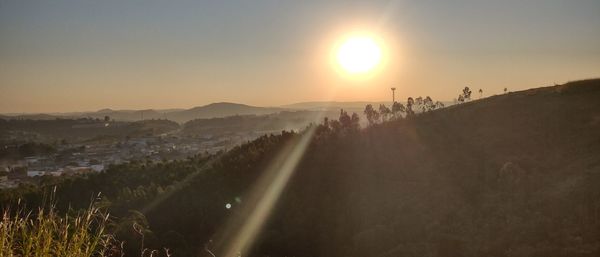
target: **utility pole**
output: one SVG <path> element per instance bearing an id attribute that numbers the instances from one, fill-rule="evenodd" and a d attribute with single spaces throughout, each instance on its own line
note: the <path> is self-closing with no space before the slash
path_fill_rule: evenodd
<path id="1" fill-rule="evenodd" d="M 392 95 L 393 99 L 392 104 L 395 103 L 395 92 L 396 88 L 394 87 L 391 88 L 392 92 Z"/>

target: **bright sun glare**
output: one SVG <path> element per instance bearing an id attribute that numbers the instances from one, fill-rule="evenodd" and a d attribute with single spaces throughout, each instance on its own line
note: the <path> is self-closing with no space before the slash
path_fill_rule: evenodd
<path id="1" fill-rule="evenodd" d="M 371 37 L 351 37 L 344 42 L 337 50 L 337 61 L 346 72 L 353 74 L 357 74 L 369 72 L 379 64 L 381 60 L 381 49 L 377 43 Z"/>

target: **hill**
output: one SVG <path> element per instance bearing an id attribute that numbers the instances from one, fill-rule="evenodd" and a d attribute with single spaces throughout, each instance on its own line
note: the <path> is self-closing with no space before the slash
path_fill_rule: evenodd
<path id="1" fill-rule="evenodd" d="M 305 154 L 260 239 L 254 252 L 270 256 L 569 256 L 597 256 L 600 252 L 600 105 L 600 80 L 589 80 L 501 95 L 419 115 L 415 118 L 384 123 L 356 133 L 335 132 L 330 128 L 318 133 Z M 185 231 L 191 223 L 211 232 L 213 225 L 201 222 L 202 207 L 189 204 L 199 195 L 225 200 L 244 193 L 272 159 L 275 146 L 256 152 L 256 146 L 251 145 L 230 153 L 235 161 L 226 160 L 218 169 L 228 178 L 215 193 L 202 188 L 212 183 L 206 176 L 174 196 L 148 215 L 150 223 L 155 222 L 156 231 L 171 229 Z M 208 240 L 209 235 L 199 236 L 192 231 L 183 233 L 195 239 Z M 180 210 L 170 216 L 162 210 Z M 269 139 L 255 145 L 269 144 Z"/>
<path id="2" fill-rule="evenodd" d="M 239 115 L 220 118 L 202 119 L 197 119 L 186 122 L 183 126 L 182 132 L 186 135 L 202 135 L 204 136 L 211 135 L 254 132 L 258 134 L 273 132 L 279 132 L 283 130 L 293 130 L 298 131 L 304 129 L 307 125 L 319 118 L 320 112 L 310 111 L 283 111 L 275 114 L 257 115 Z"/>
<path id="3" fill-rule="evenodd" d="M 156 110 L 151 109 L 145 110 L 119 110 L 103 109 L 96 112 L 82 114 L 82 116 L 87 116 L 95 118 L 103 118 L 104 116 L 108 116 L 116 120 L 127 121 L 131 121 L 143 119 L 167 119 L 182 123 L 190 120 L 197 119 L 219 118 L 222 117 L 238 115 L 261 115 L 275 113 L 284 109 L 280 108 L 258 107 L 241 104 L 220 102 L 222 103 L 214 103 L 203 106 L 200 106 L 188 109 L 178 109 Z"/>
<path id="4" fill-rule="evenodd" d="M 551 256 L 600 256 L 600 88 L 600 80 L 587 80 L 495 96 L 376 125 L 362 130 L 346 122 L 346 117 L 318 126 L 284 191 L 250 252 L 243 252 L 245 256 Z M 220 155 L 159 164 L 135 163 L 113 167 L 107 172 L 88 178 L 59 183 L 57 194 L 63 203 L 85 208 L 87 199 L 99 191 L 103 193 L 102 203 L 120 218 L 116 235 L 133 247 L 132 256 L 139 250 L 135 232 L 127 231 L 133 221 L 143 224 L 146 246 L 155 248 L 168 247 L 177 256 L 209 256 L 206 248 L 217 249 L 228 220 L 244 217 L 244 208 L 253 206 L 251 190 L 274 162 L 278 162 L 281 153 L 298 143 L 302 136 L 293 132 L 274 136 L 265 136 Z M 28 188 L 30 199 L 40 195 Z"/>
<path id="5" fill-rule="evenodd" d="M 241 104 L 220 102 L 193 108 L 187 110 L 171 112 L 167 114 L 168 118 L 175 121 L 183 122 L 195 119 L 217 118 L 222 117 L 240 115 L 260 115 L 276 113 L 285 110 L 281 108 L 261 107 L 252 106 Z"/>
<path id="6" fill-rule="evenodd" d="M 239 115 L 262 115 L 276 113 L 285 110 L 284 108 L 270 107 L 258 107 L 241 104 L 220 102 L 222 103 L 214 103 L 189 109 L 174 109 L 156 110 L 152 109 L 142 110 L 114 110 L 107 108 L 92 112 L 63 113 L 41 114 L 22 114 L 0 115 L 1 119 L 20 119 L 43 120 L 51 120 L 59 118 L 68 119 L 91 118 L 103 119 L 107 116 L 117 121 L 137 121 L 145 119 L 167 119 L 182 123 L 195 119 L 201 119 L 216 118 Z"/>

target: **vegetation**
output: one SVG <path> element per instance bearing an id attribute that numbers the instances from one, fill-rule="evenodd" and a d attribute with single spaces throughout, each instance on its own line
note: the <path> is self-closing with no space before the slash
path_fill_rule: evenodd
<path id="1" fill-rule="evenodd" d="M 461 103 L 469 101 L 471 98 L 472 91 L 471 91 L 469 87 L 465 87 L 462 92 L 458 97 L 458 102 Z M 482 91 L 481 92 L 482 94 Z"/>
<path id="2" fill-rule="evenodd" d="M 84 257 L 101 256 L 111 256 L 114 252 L 114 241 L 111 235 L 106 233 L 106 228 L 109 216 L 101 212 L 98 208 L 91 206 L 84 210 L 64 215 L 58 214 L 53 205 L 46 208 L 41 207 L 35 212 L 26 212 L 22 209 L 12 210 L 7 208 L 3 213 L 0 223 L 0 256 L 21 256 L 25 257 L 36 256 Z"/>
<path id="3" fill-rule="evenodd" d="M 9 159 L 21 159 L 28 156 L 39 155 L 45 155 L 55 153 L 56 149 L 51 145 L 46 144 L 42 143 L 29 142 L 25 143 L 9 144 L 0 148 L 0 160 Z"/>
<path id="4" fill-rule="evenodd" d="M 600 121 L 597 116 L 600 105 L 600 80 L 590 80 L 490 97 L 441 109 L 429 109 L 433 100 L 427 97 L 409 98 L 406 104 L 393 103 L 392 109 L 365 107 L 370 126 L 360 130 L 358 115 L 341 111 L 338 120 L 327 119 L 315 127 L 315 135 L 252 250 L 242 256 L 565 256 L 600 256 Z M 223 153 L 161 163 L 134 162 L 110 167 L 107 172 L 85 178 L 64 178 L 46 181 L 39 187 L 25 187 L 2 192 L 0 202 L 7 209 L 15 199 L 23 199 L 30 206 L 40 205 L 45 193 L 57 185 L 58 210 L 67 214 L 69 208 L 85 209 L 90 196 L 103 192 L 96 205 L 107 208 L 116 218 L 108 231 L 123 242 L 126 256 L 139 256 L 140 248 L 169 249 L 174 256 L 210 256 L 209 242 L 216 238 L 228 218 L 234 217 L 246 202 L 248 191 L 281 150 L 300 136 L 296 132 L 284 132 L 277 135 L 267 135 Z"/>
<path id="5" fill-rule="evenodd" d="M 420 97 L 414 98 L 408 96 L 406 108 L 402 103 L 394 102 L 391 109 L 383 104 L 380 104 L 379 111 L 375 110 L 371 104 L 366 105 L 365 108 L 364 113 L 370 127 L 371 126 L 383 122 L 396 120 L 413 117 L 417 113 L 424 113 L 445 107 L 443 103 L 439 101 L 434 102 L 432 98 L 428 96 L 424 98 Z"/>
<path id="6" fill-rule="evenodd" d="M 49 143 L 53 143 L 61 140 L 65 140 L 69 142 L 88 140 L 93 138 L 111 136 L 124 138 L 128 136 L 139 136 L 156 135 L 173 131 L 179 129 L 179 124 L 168 120 L 146 120 L 134 122 L 107 122 L 98 118 L 96 119 L 87 118 L 75 119 L 57 119 L 51 120 L 40 120 L 0 119 L 0 140 L 8 140 L 2 137 L 8 137 L 14 133 L 28 133 L 33 140 Z M 19 135 L 19 138 L 27 138 L 27 136 Z"/>
<path id="7" fill-rule="evenodd" d="M 314 120 L 319 112 L 307 111 L 285 111 L 274 114 L 262 115 L 239 115 L 220 118 L 202 119 L 196 119 L 186 122 L 183 126 L 182 132 L 187 135 L 210 135 L 232 133 L 256 131 L 267 131 L 296 130 L 304 128 L 307 124 Z"/>

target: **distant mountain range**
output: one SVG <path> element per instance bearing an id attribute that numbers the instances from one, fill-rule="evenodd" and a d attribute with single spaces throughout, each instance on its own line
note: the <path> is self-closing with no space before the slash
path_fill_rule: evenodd
<path id="1" fill-rule="evenodd" d="M 41 119 L 39 120 L 62 118 L 82 118 L 87 117 L 103 119 L 106 115 L 111 119 L 119 121 L 134 121 L 146 119 L 167 119 L 182 123 L 190 120 L 197 119 L 215 118 L 239 115 L 261 115 L 275 113 L 285 110 L 285 108 L 269 107 L 258 107 L 241 104 L 221 102 L 222 103 L 213 103 L 208 105 L 196 107 L 189 109 L 172 109 L 156 110 L 152 109 L 142 110 L 121 110 L 103 109 L 93 112 L 51 113 L 53 114 L 12 114 L 0 115 L 0 118 L 7 119 Z"/>
<path id="2" fill-rule="evenodd" d="M 369 102 L 365 101 L 347 102 L 322 101 L 320 102 L 304 102 L 280 106 L 281 107 L 261 107 L 235 103 L 221 102 L 195 107 L 188 109 L 157 109 L 135 110 L 115 110 L 107 108 L 92 112 L 47 113 L 33 114 L 8 114 L 0 115 L 0 119 L 21 119 L 44 120 L 60 118 L 87 118 L 85 117 L 104 119 L 106 115 L 111 119 L 118 121 L 136 121 L 148 119 L 167 119 L 181 123 L 196 119 L 220 118 L 224 117 L 240 115 L 263 115 L 277 113 L 283 111 L 303 110 L 316 111 L 324 111 L 330 113 L 339 112 L 339 109 L 343 109 L 349 112 L 355 112 L 361 114 L 367 104 L 373 104 L 376 108 L 380 104 L 385 104 L 389 106 L 391 102 Z"/>

